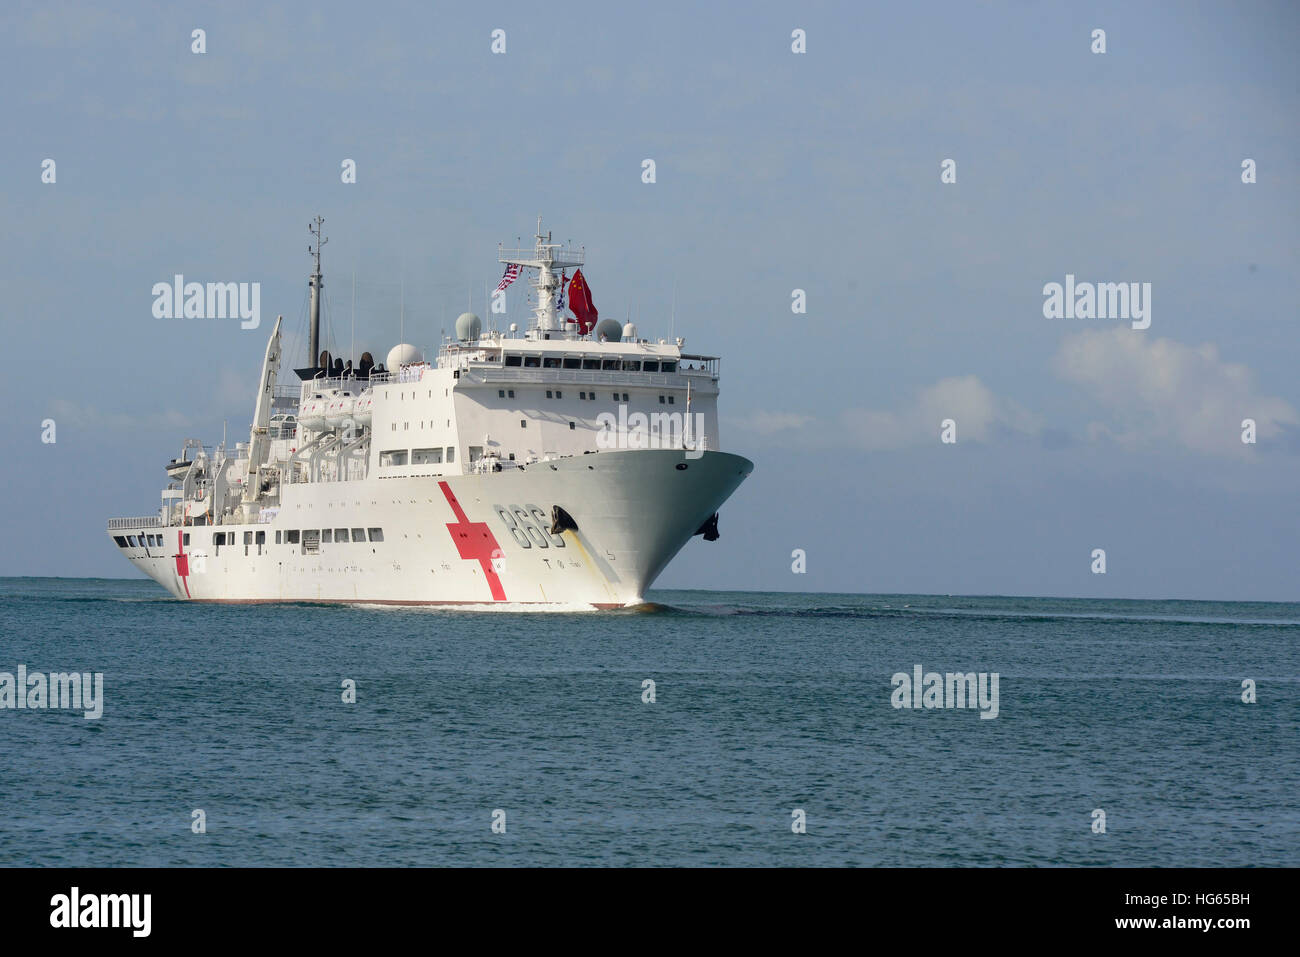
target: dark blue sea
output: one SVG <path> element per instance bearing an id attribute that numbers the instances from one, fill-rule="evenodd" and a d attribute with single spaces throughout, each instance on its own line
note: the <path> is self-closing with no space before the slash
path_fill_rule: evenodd
<path id="1" fill-rule="evenodd" d="M 294 605 L 216 606 L 173 602 L 151 581 L 0 579 L 0 672 L 103 672 L 103 716 L 95 721 L 69 710 L 0 709 L 0 865 L 642 865 L 1300 866 L 1300 604 L 660 591 L 646 609 L 591 614 L 481 613 Z M 999 674 L 999 715 L 987 720 L 974 708 L 895 709 L 891 675 L 927 671 Z M 342 702 L 344 679 L 356 681 L 356 703 Z M 643 703 L 643 680 L 654 680 L 655 702 Z M 1255 682 L 1255 703 L 1242 702 L 1245 679 Z M 794 833 L 795 809 L 804 811 L 807 833 Z M 195 809 L 203 810 L 206 833 L 191 829 Z M 505 811 L 505 833 L 492 832 L 496 810 Z"/>

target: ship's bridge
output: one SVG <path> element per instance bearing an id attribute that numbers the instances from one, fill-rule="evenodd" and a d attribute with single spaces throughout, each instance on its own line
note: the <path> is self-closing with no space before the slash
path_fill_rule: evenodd
<path id="1" fill-rule="evenodd" d="M 494 337 L 472 342 L 448 343 L 439 351 L 438 368 L 454 370 L 456 377 L 476 382 L 531 382 L 641 385 L 686 388 L 689 381 L 693 390 L 715 391 L 720 374 L 720 359 L 715 356 L 687 354 L 676 343 L 644 341 L 596 342 L 580 339 L 513 339 Z"/>

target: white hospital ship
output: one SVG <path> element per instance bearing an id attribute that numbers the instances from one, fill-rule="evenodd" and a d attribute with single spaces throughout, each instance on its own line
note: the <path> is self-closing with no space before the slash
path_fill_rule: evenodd
<path id="1" fill-rule="evenodd" d="M 107 534 L 128 560 L 179 599 L 224 602 L 288 601 L 614 608 L 642 602 L 647 588 L 694 535 L 717 539 L 718 509 L 753 469 L 749 459 L 719 450 L 717 410 L 719 358 L 683 353 L 683 342 L 639 338 L 635 326 L 605 319 L 585 334 L 556 307 L 562 270 L 583 265 L 584 254 L 538 232 L 534 249 L 499 249 L 499 261 L 527 270 L 537 295 L 533 321 L 524 333 L 483 330 L 480 318 L 465 312 L 431 361 L 410 344 L 395 345 L 380 366 L 365 352 L 354 367 L 318 351 L 322 284 L 320 217 L 316 218 L 307 366 L 281 385 L 281 317 L 267 344 L 249 439 L 230 449 L 187 439 L 180 455 L 165 466 L 168 479 L 157 515 L 109 520 Z"/>

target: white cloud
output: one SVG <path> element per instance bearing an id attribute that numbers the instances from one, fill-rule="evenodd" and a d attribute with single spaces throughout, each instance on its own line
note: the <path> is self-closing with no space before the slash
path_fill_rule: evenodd
<path id="1" fill-rule="evenodd" d="M 881 450 L 939 442 L 942 422 L 947 418 L 955 421 L 958 441 L 987 441 L 1003 433 L 1036 434 L 1042 428 L 1038 418 L 1010 401 L 998 397 L 974 375 L 943 379 L 920 390 L 912 401 L 897 411 L 858 409 L 847 410 L 841 417 L 844 429 L 860 446 L 869 450 Z"/>
<path id="2" fill-rule="evenodd" d="M 1241 443 L 1242 419 L 1255 419 L 1259 445 L 1276 438 L 1293 445 L 1300 416 L 1284 399 L 1264 395 L 1256 384 L 1254 374 L 1246 365 L 1221 360 L 1217 345 L 1207 343 L 1195 348 L 1164 338 L 1152 338 L 1124 329 L 1090 330 L 1067 336 L 1053 360 L 1054 369 L 1066 380 L 1082 386 L 1116 419 L 1115 424 L 1092 423 L 1087 430 L 1091 439 L 1109 438 L 1133 446 L 1172 440 L 1189 449 L 1205 454 L 1239 454 L 1251 448 Z"/>
<path id="3" fill-rule="evenodd" d="M 54 419 L 57 425 L 98 432 L 111 431 L 129 431 L 133 432 L 189 428 L 193 423 L 190 418 L 174 410 L 139 414 L 109 410 L 96 405 L 83 405 L 67 400 L 57 399 L 50 402 L 50 417 Z"/>
<path id="4" fill-rule="evenodd" d="M 748 415 L 736 417 L 727 417 L 724 421 L 728 426 L 763 435 L 770 435 L 778 432 L 805 428 L 814 421 L 813 417 L 797 413 L 756 410 Z"/>

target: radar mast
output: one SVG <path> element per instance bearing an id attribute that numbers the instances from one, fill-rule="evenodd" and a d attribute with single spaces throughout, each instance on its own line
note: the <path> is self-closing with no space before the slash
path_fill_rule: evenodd
<path id="1" fill-rule="evenodd" d="M 553 271 L 557 268 L 581 267 L 584 263 L 585 247 L 576 249 L 552 242 L 550 230 L 543 234 L 539 215 L 534 249 L 504 249 L 499 243 L 499 262 L 538 269 L 538 278 L 532 283 L 537 291 L 537 304 L 534 309 L 536 330 L 545 338 L 550 338 L 552 333 L 563 331 L 563 322 L 559 319 L 555 306 L 555 294 L 560 284 L 560 280 Z"/>
<path id="2" fill-rule="evenodd" d="M 310 316 L 308 368 L 316 368 L 320 360 L 319 344 L 321 295 L 323 284 L 323 277 L 321 271 L 321 247 L 329 241 L 322 237 L 321 230 L 324 218 L 318 215 L 313 222 L 307 225 L 315 240 L 314 246 L 309 244 L 308 250 L 314 259 L 314 270 L 309 280 L 310 297 Z"/>

